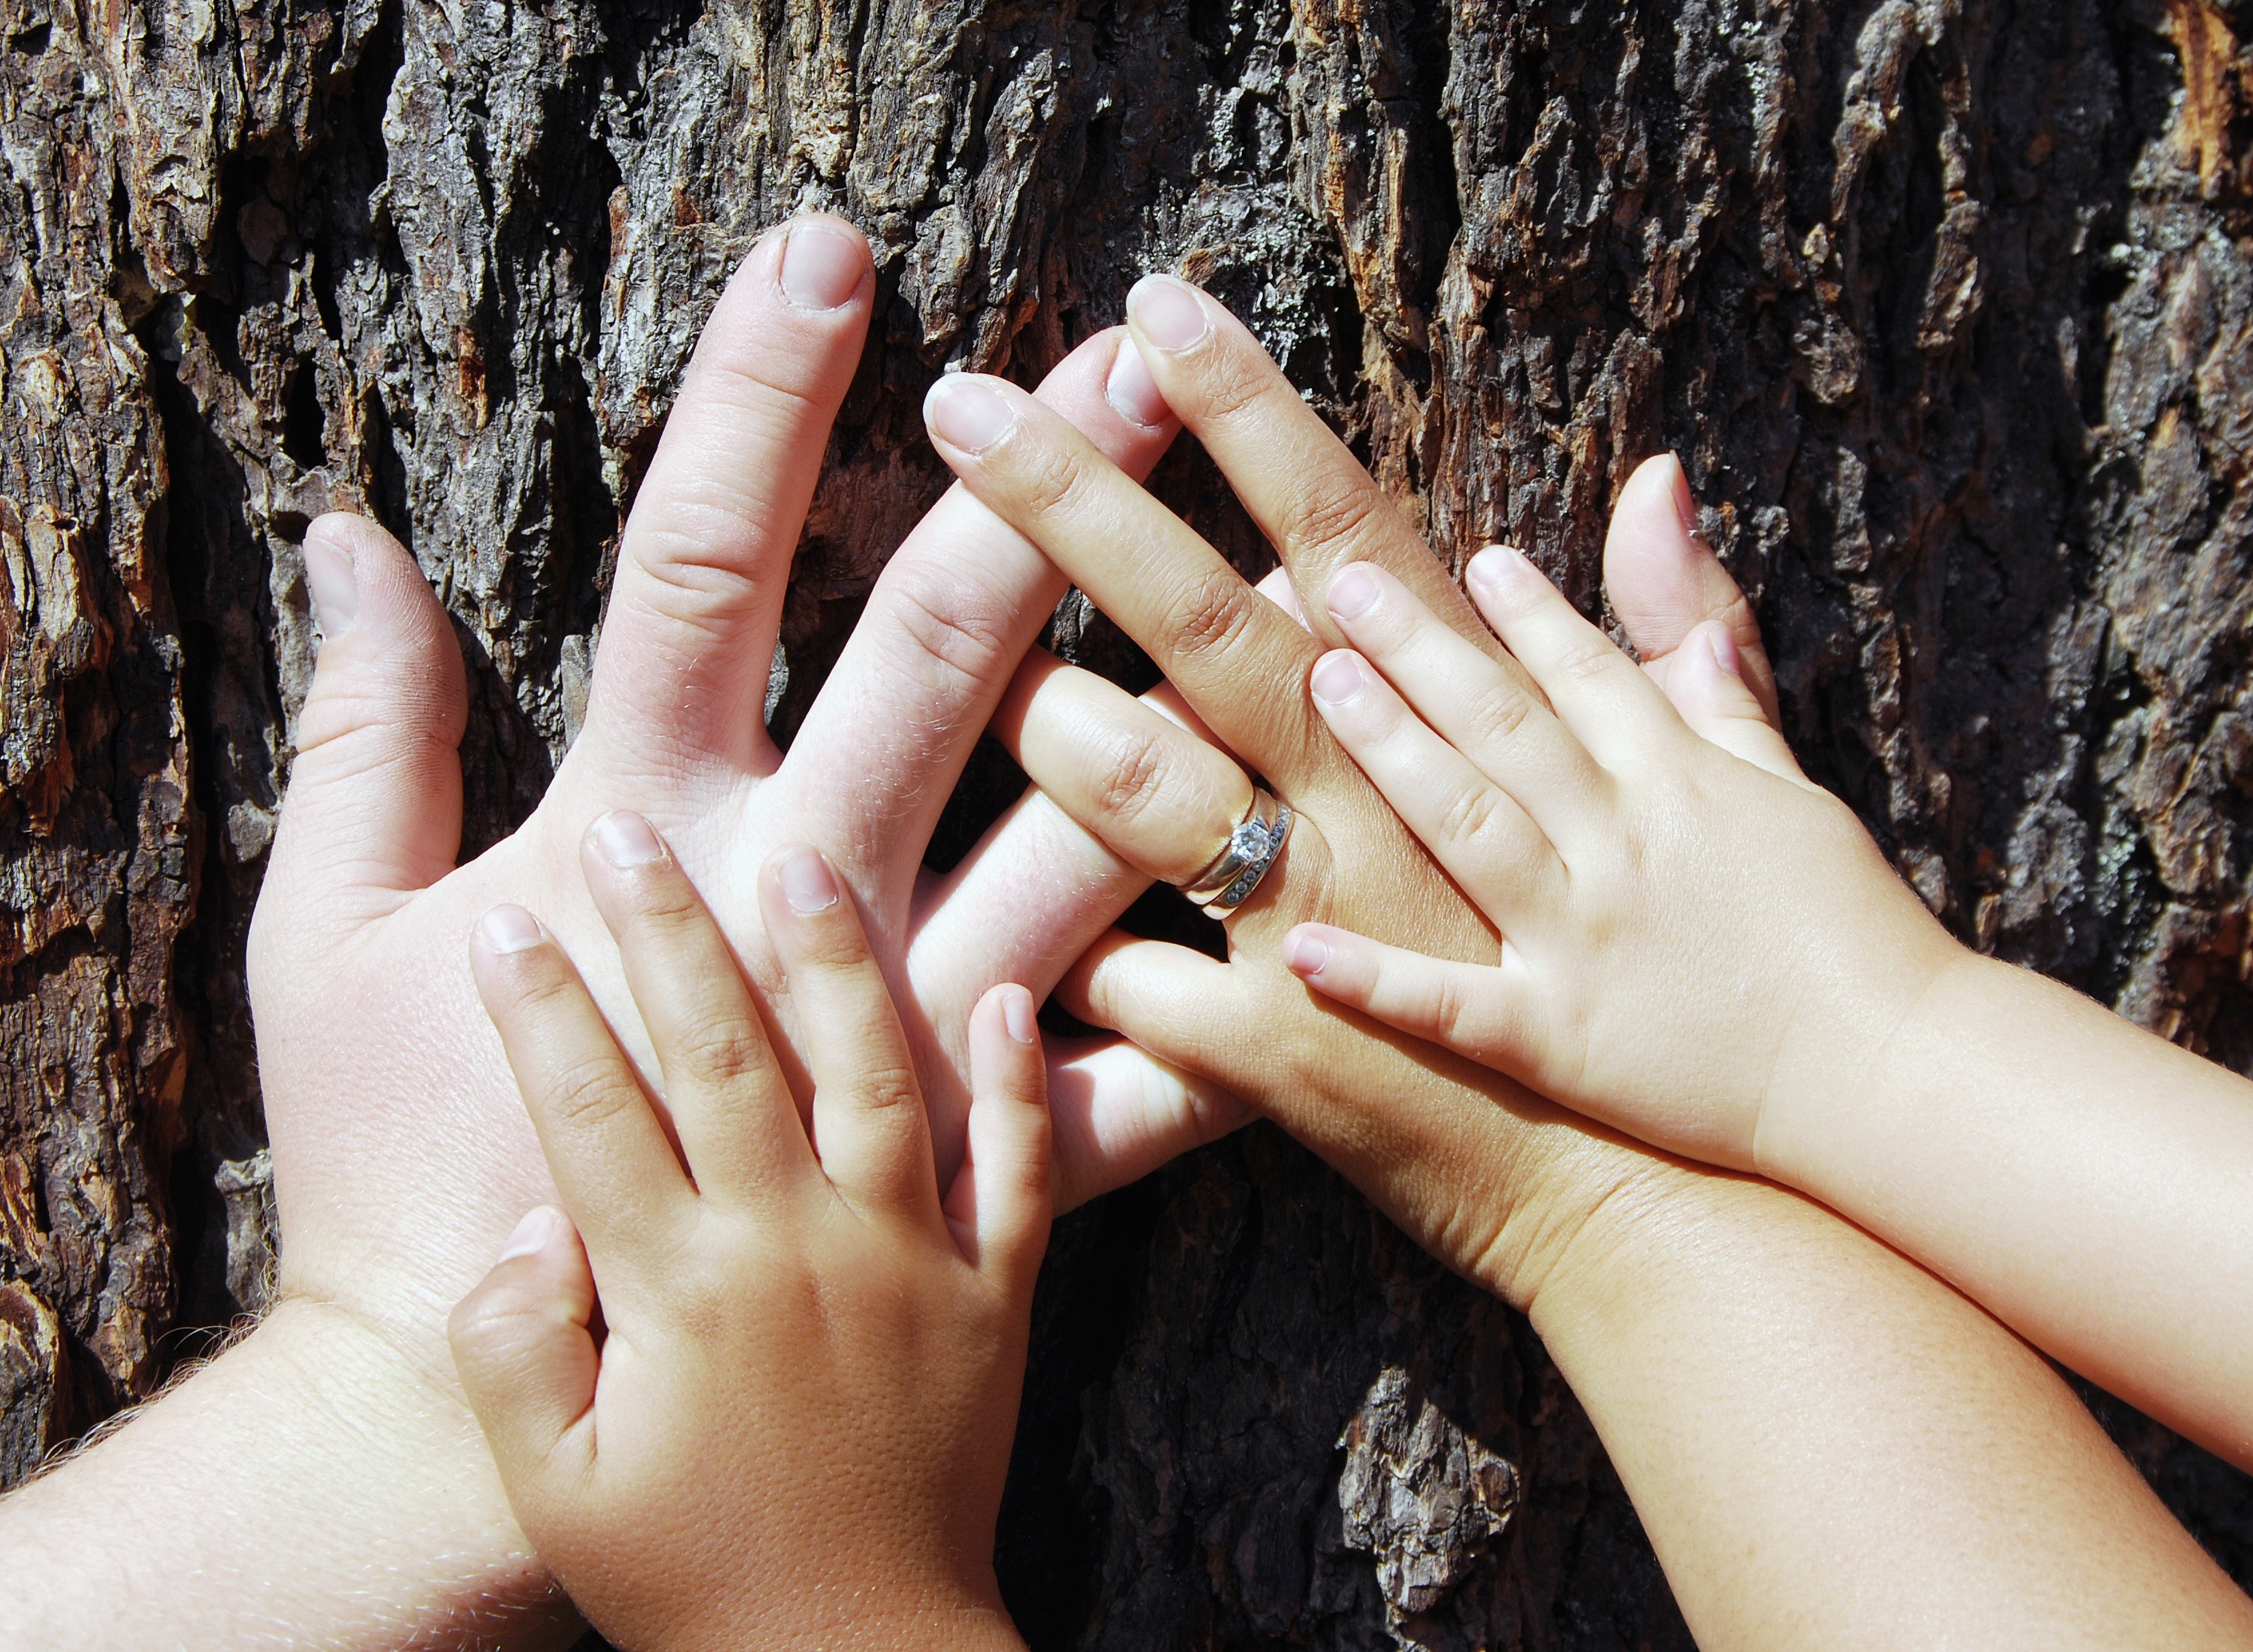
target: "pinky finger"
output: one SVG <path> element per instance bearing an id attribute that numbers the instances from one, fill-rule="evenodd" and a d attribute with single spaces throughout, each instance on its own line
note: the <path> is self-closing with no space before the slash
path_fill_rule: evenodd
<path id="1" fill-rule="evenodd" d="M 973 1012 L 968 1032 L 973 1097 L 968 1119 L 966 1154 L 945 1201 L 945 1217 L 967 1261 L 1014 1297 L 1028 1300 L 1047 1243 L 1051 1217 L 1051 1126 L 1046 1096 L 1047 1078 L 1034 1001 L 1025 987 L 1010 982 L 988 990 Z"/>
<path id="2" fill-rule="evenodd" d="M 1538 1063 L 1531 1058 L 1536 1046 L 1526 1001 L 1531 987 L 1515 951 L 1507 948 L 1501 965 L 1480 965 L 1433 958 L 1324 924 L 1303 924 L 1284 938 L 1282 958 L 1294 974 L 1321 994 L 1397 1029 L 1537 1084 Z"/>

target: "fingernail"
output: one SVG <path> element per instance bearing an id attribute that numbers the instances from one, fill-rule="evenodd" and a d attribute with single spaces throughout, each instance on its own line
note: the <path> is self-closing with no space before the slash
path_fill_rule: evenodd
<path id="1" fill-rule="evenodd" d="M 545 935 L 538 921 L 526 908 L 507 903 L 489 909 L 479 920 L 479 931 L 489 948 L 496 953 L 509 954 L 539 945 Z"/>
<path id="2" fill-rule="evenodd" d="M 1500 589 L 1510 581 L 1531 568 L 1530 561 L 1520 551 L 1508 546 L 1494 545 L 1483 549 L 1472 558 L 1466 569 L 1468 582 L 1490 591 Z"/>
<path id="3" fill-rule="evenodd" d="M 629 869 L 661 861 L 666 852 L 663 844 L 645 819 L 629 811 L 613 811 L 601 817 L 595 824 L 594 831 L 598 849 L 606 861 L 621 869 Z"/>
<path id="4" fill-rule="evenodd" d="M 1671 490 L 1676 507 L 1685 534 L 1693 540 L 1702 540 L 1702 533 L 1698 508 L 1682 464 L 1678 455 L 1669 454 L 1672 471 Z"/>
<path id="5" fill-rule="evenodd" d="M 1297 975 L 1307 976 L 1319 974 L 1330 959 L 1330 950 L 1328 944 L 1316 936 L 1302 930 L 1294 930 L 1286 938 L 1283 950 L 1287 967 Z"/>
<path id="6" fill-rule="evenodd" d="M 1016 422 L 1015 408 L 993 387 L 973 375 L 953 373 L 942 377 L 926 395 L 925 417 L 933 434 L 953 447 L 971 454 L 979 454 L 1004 436 Z"/>
<path id="7" fill-rule="evenodd" d="M 1716 622 L 1703 626 L 1705 645 L 1715 666 L 1725 674 L 1742 680 L 1741 657 L 1734 639 L 1725 624 Z"/>
<path id="8" fill-rule="evenodd" d="M 552 1206 L 542 1205 L 534 1208 L 525 1215 L 513 1230 L 496 1259 L 496 1264 L 538 1253 L 560 1232 L 564 1218 L 562 1213 Z"/>
<path id="9" fill-rule="evenodd" d="M 1148 275 L 1138 282 L 1128 296 L 1127 310 L 1133 324 L 1151 344 L 1162 351 L 1179 352 L 1197 344 L 1209 331 L 1209 323 L 1201 301 L 1190 287 L 1169 276 Z"/>
<path id="10" fill-rule="evenodd" d="M 1331 652 L 1317 663 L 1310 676 L 1310 687 L 1315 698 L 1328 706 L 1342 706 L 1349 702 L 1365 687 L 1368 677 L 1358 657 L 1350 652 Z"/>
<path id="11" fill-rule="evenodd" d="M 1106 387 L 1106 400 L 1126 422 L 1147 429 L 1161 425 L 1170 412 L 1131 335 L 1121 334 Z"/>
<path id="12" fill-rule="evenodd" d="M 1341 620 L 1350 621 L 1360 617 L 1374 605 L 1381 594 L 1381 584 L 1367 568 L 1357 564 L 1349 567 L 1334 577 L 1329 588 L 1326 601 L 1332 614 Z"/>
<path id="13" fill-rule="evenodd" d="M 351 557 L 342 551 L 309 537 L 303 547 L 305 578 L 317 625 L 324 640 L 334 638 L 348 631 L 357 617 L 357 575 Z"/>
<path id="14" fill-rule="evenodd" d="M 864 245 L 857 239 L 819 220 L 793 223 L 787 228 L 779 274 L 780 285 L 793 306 L 810 310 L 832 310 L 849 302 L 859 290 L 868 261 Z"/>
<path id="15" fill-rule="evenodd" d="M 1001 1007 L 1005 1026 L 1010 1036 L 1022 1045 L 1031 1046 L 1037 1039 L 1036 1012 L 1030 993 L 1020 986 L 1008 989 L 1004 994 Z"/>
<path id="16" fill-rule="evenodd" d="M 788 903 L 798 914 L 810 916 L 827 910 L 838 903 L 839 891 L 833 874 L 823 857 L 809 847 L 791 852 L 778 865 L 776 876 Z"/>

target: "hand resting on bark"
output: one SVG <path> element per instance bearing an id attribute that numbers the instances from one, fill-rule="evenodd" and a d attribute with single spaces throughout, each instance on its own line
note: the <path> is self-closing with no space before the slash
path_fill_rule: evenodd
<path id="1" fill-rule="evenodd" d="M 1506 940 L 1494 964 L 1432 958 L 1326 924 L 1301 925 L 1282 941 L 1294 972 L 1336 1001 L 1488 1064 L 1657 1146 L 1768 1176 L 1814 1195 L 1931 1266 L 2052 1355 L 2244 1467 L 2253 1459 L 2253 1083 L 2156 1038 L 2055 982 L 1973 953 L 1936 922 L 1845 805 L 1806 778 L 1747 682 L 1726 627 L 1705 625 L 1685 645 L 1671 701 L 1516 551 L 1491 547 L 1468 565 L 1468 588 L 1523 675 L 1469 645 L 1384 568 L 1354 563 L 1329 581 L 1326 610 L 1351 645 L 1315 662 L 1310 687 L 1326 725 Z"/>
<path id="2" fill-rule="evenodd" d="M 778 844 L 817 844 L 854 892 L 909 1038 L 939 1175 L 952 1176 L 964 1150 L 973 1005 L 1001 981 L 1049 988 L 1147 882 L 1051 807 L 1025 807 L 944 880 L 921 866 L 938 814 L 1023 654 L 1066 588 L 1051 564 L 959 488 L 950 492 L 893 555 L 785 759 L 759 722 L 789 568 L 834 413 L 858 366 L 875 283 L 865 242 L 840 220 L 813 217 L 778 228 L 754 247 L 713 313 L 625 527 L 585 726 L 535 813 L 510 838 L 457 868 L 464 678 L 451 626 L 410 556 L 371 523 L 340 516 L 315 523 L 304 554 L 324 640 L 253 939 L 251 984 L 282 1233 L 278 1303 L 255 1331 L 102 1439 L 0 1503 L 0 1644 L 374 1648 L 478 1638 L 563 1644 L 580 1629 L 515 1524 L 445 1346 L 445 1318 L 526 1211 L 556 1196 L 539 1144 L 469 974 L 465 939 L 480 912 L 506 900 L 541 912 L 639 1061 L 649 1053 L 614 947 L 589 899 L 578 847 L 589 821 L 624 803 L 657 821 L 769 1000 L 785 1059 L 802 1062 L 804 1028 L 757 921 L 755 870 Z M 1066 1205 L 1138 1175 L 1244 1117 L 1229 1099 L 1117 1046 L 1062 1056 L 1054 1086 L 1057 1199 Z M 1175 429 L 1145 375 L 1121 377 L 1116 336 L 1095 338 L 1057 367 L 1041 393 L 1133 474 L 1154 464 Z"/>
<path id="3" fill-rule="evenodd" d="M 1566 1112 L 1503 1074 L 1370 1021 L 1310 992 L 1284 965 L 1283 938 L 1310 920 L 1468 965 L 1496 965 L 1502 944 L 1330 732 L 1307 689 L 1312 667 L 1341 633 L 1318 598 L 1348 563 L 1383 568 L 1501 675 L 1524 677 L 1421 540 L 1224 308 L 1182 282 L 1153 277 L 1129 301 L 1134 344 L 1167 401 L 1219 464 L 1284 565 L 1264 596 L 1062 422 L 1008 383 L 965 376 L 941 381 L 926 405 L 935 442 L 965 484 L 1043 548 L 1155 659 L 1181 700 L 1175 716 L 1048 659 L 1029 662 L 996 727 L 1048 796 L 1151 875 L 1185 883 L 1214 857 L 1216 826 L 1243 818 L 1255 773 L 1297 816 L 1281 857 L 1226 923 L 1228 960 L 1118 933 L 1097 946 L 1063 989 L 1073 1010 L 1189 1073 L 1224 1084 L 1338 1167 L 1438 1257 L 1527 1311 L 1603 1436 L 1701 1645 L 2221 1646 L 2253 1634 L 2253 1608 L 2179 1527 L 2048 1366 L 1975 1305 L 1859 1230 L 1770 1183 L 1671 1159 Z M 1668 693 L 1689 693 L 1678 645 L 1705 619 L 1731 627 L 1752 682 L 1767 685 L 1756 629 L 1726 571 L 1686 533 L 1666 461 L 1625 496 L 1607 554 L 1615 604 Z"/>
<path id="4" fill-rule="evenodd" d="M 504 904 L 485 917 L 471 947 L 479 990 L 502 1036 L 564 1207 L 534 1209 L 451 1319 L 454 1356 L 524 1530 L 589 1621 L 621 1649 L 1022 1648 L 1001 1601 L 991 1555 L 1027 1351 L 1031 1295 L 1050 1223 L 1049 1129 L 1035 1000 L 1022 986 L 996 986 L 970 1012 L 968 1146 L 943 1201 L 911 1051 L 849 889 L 811 847 L 779 850 L 759 879 L 765 931 L 806 1030 L 803 1072 L 792 1083 L 724 937 L 656 833 L 638 816 L 619 811 L 593 825 L 584 856 L 589 889 L 617 945 L 655 1056 L 664 1100 L 655 1107 L 563 950 L 522 907 Z"/>
<path id="5" fill-rule="evenodd" d="M 550 965 L 568 949 L 623 1056 L 659 1083 L 667 1035 L 645 1022 L 578 852 L 588 824 L 624 805 L 649 815 L 701 889 L 744 978 L 785 1071 L 820 1077 L 823 1021 L 762 922 L 755 867 L 780 844 L 823 849 L 889 993 L 929 1127 L 932 1199 L 961 1163 L 997 982 L 1044 991 L 1155 874 L 1172 875 L 1250 784 L 1207 728 L 1285 791 L 1307 823 L 1231 930 L 1230 965 L 1113 938 L 1067 987 L 1081 1011 L 1138 1035 L 1050 1065 L 1059 1204 L 1135 1174 L 1240 1119 L 1224 1083 L 1331 1156 L 1444 1258 L 1527 1307 L 1601 1430 L 1705 1644 L 2197 1644 L 2245 1635 L 2244 1607 L 2042 1363 L 1959 1294 L 1812 1203 L 1751 1178 L 1692 1168 L 1588 1125 L 1494 1073 L 1322 1003 L 1280 965 L 1280 937 L 1308 917 L 1473 962 L 1494 962 L 1496 938 L 1324 730 L 1303 686 L 1318 649 L 1287 612 L 1349 560 L 1387 567 L 1468 637 L 1486 635 L 1434 561 L 1223 310 L 1175 282 L 1138 291 L 1135 351 L 1092 341 L 1042 391 L 1094 446 L 1004 386 L 985 440 L 949 451 L 986 505 L 958 490 L 899 550 L 786 761 L 756 725 L 785 575 L 830 414 L 850 377 L 870 290 L 857 237 L 828 221 L 763 242 L 718 309 L 628 526 L 586 729 L 533 821 L 472 866 L 455 870 L 462 685 L 448 625 L 404 552 L 365 524 L 324 519 L 307 551 L 326 639 L 259 931 L 255 990 L 287 1257 L 282 1304 L 258 1330 L 101 1442 L 0 1505 L 0 1639 L 71 1646 L 560 1643 L 578 1628 L 524 1537 L 453 1373 L 443 1319 L 526 1211 L 558 1197 L 534 1123 L 558 1123 L 536 1089 L 529 1115 L 471 993 L 464 938 L 495 902 L 539 910 Z M 1182 695 L 1147 705 L 1036 659 L 1001 719 L 1046 794 L 1029 796 L 947 879 L 919 874 L 931 821 L 1064 580 L 987 505 L 1020 522 L 1169 668 Z M 1285 606 L 1266 605 L 1131 484 L 1173 433 L 1166 406 L 1183 411 L 1286 554 Z M 1615 603 L 1659 671 L 1699 620 L 1733 615 L 1752 677 L 1759 643 L 1726 575 L 1674 523 L 1627 521 L 1608 563 Z M 482 1293 L 575 1278 L 560 1223 Z M 636 1285 L 621 1248 L 620 1301 L 654 1316 L 708 1306 Z M 514 1455 L 511 1480 L 550 1545 L 579 1555 Z M 1140 791 L 1070 753 L 1085 739 L 1132 759 Z M 971 1496 L 954 1530 L 982 1566 L 992 1523 Z M 752 1243 L 738 1225 L 702 1258 L 724 1274 Z M 582 1573 L 589 1602 L 628 1600 L 635 1580 Z M 927 1230 L 917 1279 L 962 1278 Z M 833 1426 L 785 1442 L 804 1453 L 854 1450 Z M 585 1395 L 593 1346 L 555 1325 Z M 1022 1334 L 998 1314 L 971 1363 Z M 869 1286 L 892 1265 L 862 1254 L 845 1271 Z M 651 1499 L 697 1483 L 680 1457 Z M 800 1180 L 830 1199 L 844 1172 L 828 1166 Z M 680 1169 L 647 1160 L 685 1209 Z M 787 1254 L 788 1230 L 770 1223 L 755 1243 Z M 900 1580 L 909 1614 L 933 1601 Z"/>

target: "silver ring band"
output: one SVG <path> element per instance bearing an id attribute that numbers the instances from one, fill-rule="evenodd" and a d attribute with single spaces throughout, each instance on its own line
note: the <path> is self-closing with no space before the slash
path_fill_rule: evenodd
<path id="1" fill-rule="evenodd" d="M 1255 786 L 1252 802 L 1243 820 L 1233 828 L 1224 847 L 1214 861 L 1182 887 L 1182 894 L 1216 920 L 1224 919 L 1247 900 L 1280 855 L 1294 822 L 1294 812 L 1265 790 Z"/>

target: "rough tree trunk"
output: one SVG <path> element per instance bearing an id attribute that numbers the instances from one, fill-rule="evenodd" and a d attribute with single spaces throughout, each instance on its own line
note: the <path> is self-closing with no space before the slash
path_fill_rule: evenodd
<path id="1" fill-rule="evenodd" d="M 1492 533 L 1524 543 L 1594 612 L 1601 522 L 1629 462 L 1676 445 L 1777 647 L 1790 735 L 1815 772 L 1856 804 L 1931 907 L 1977 946 L 2054 972 L 2216 1060 L 2250 1066 L 2253 522 L 2253 7 L 2215 0 L 0 0 L 0 1480 L 136 1394 L 262 1289 L 269 1224 L 240 957 L 310 659 L 298 538 L 320 509 L 365 507 L 407 539 L 459 623 L 475 684 L 466 758 L 473 850 L 527 811 L 575 728 L 617 528 L 716 284 L 757 229 L 806 203 L 846 212 L 877 246 L 880 319 L 799 557 L 785 632 L 792 727 L 889 550 L 942 484 L 917 415 L 921 389 L 949 364 L 1034 377 L 1100 324 L 1145 268 L 1188 272 L 1233 303 L 1454 559 Z M 1651 1555 L 1587 1424 L 1523 1322 L 1445 1277 L 1287 1140 L 1255 1130 L 1068 1222 L 1051 1264 L 1001 1555 L 1013 1599 L 1037 1645 L 1635 1646 L 1685 1640 Z M 2152 1477 L 2241 1579 L 2253 1582 L 2253 1484 L 2094 1396 Z M 1268 554 L 1190 453 L 1160 484 L 1249 570 Z M 953 853 L 1013 784 L 989 754 L 950 818 Z M 1058 638 L 1101 663 L 1131 658 L 1068 607 Z"/>

